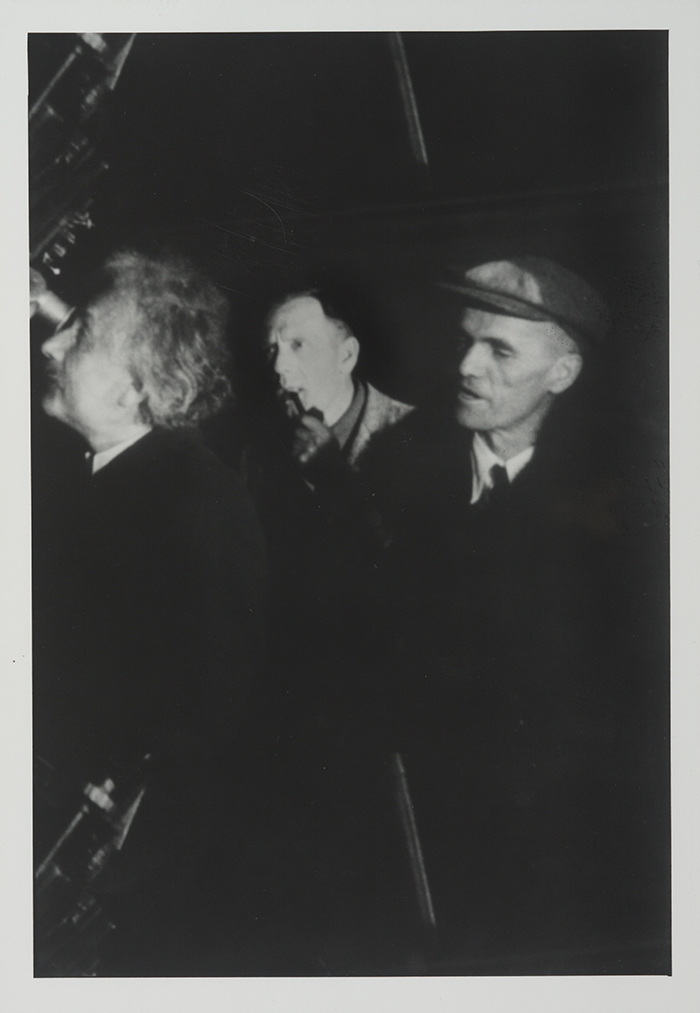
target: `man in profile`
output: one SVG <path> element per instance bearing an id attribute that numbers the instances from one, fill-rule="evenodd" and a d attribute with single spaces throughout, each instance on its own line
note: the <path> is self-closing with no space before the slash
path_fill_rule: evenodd
<path id="1" fill-rule="evenodd" d="M 608 330 L 608 311 L 597 293 L 578 275 L 548 260 L 527 256 L 458 269 L 444 286 L 453 295 L 457 338 L 453 424 L 418 432 L 416 426 L 403 459 L 387 460 L 387 505 L 394 496 L 392 614 L 396 662 L 394 743 L 403 755 L 445 960 L 454 968 L 529 973 L 607 970 L 642 957 L 627 946 L 634 892 L 633 832 L 621 815 L 642 822 L 633 804 L 635 768 L 627 720 L 642 711 L 639 670 L 630 663 L 630 616 L 637 606 L 625 581 L 631 573 L 620 547 L 626 531 L 621 507 L 624 471 L 604 440 L 595 443 L 591 416 L 566 406 L 587 364 L 599 350 Z M 640 905 L 640 923 L 652 910 Z"/>
<path id="2" fill-rule="evenodd" d="M 605 330 L 604 309 L 592 290 L 560 268 L 540 262 L 528 270 L 531 260 L 486 264 L 465 273 L 464 281 L 452 287 L 464 296 L 466 305 L 460 324 L 463 350 L 456 413 L 457 422 L 472 433 L 472 505 L 504 482 L 511 484 L 532 458 L 539 432 L 557 397 L 573 385 L 579 375 L 588 343 L 601 338 Z"/>
<path id="3" fill-rule="evenodd" d="M 289 638 L 285 654 L 295 657 L 337 656 L 337 645 L 342 639 L 359 646 L 365 633 L 367 580 L 381 538 L 370 490 L 364 482 L 364 463 L 376 439 L 412 412 L 412 408 L 384 394 L 356 375 L 361 344 L 347 320 L 321 291 L 314 289 L 283 297 L 266 316 L 264 344 L 266 358 L 275 376 L 279 427 L 270 419 L 270 428 L 278 436 L 265 451 L 248 455 L 244 469 L 261 517 L 270 548 L 273 613 L 276 601 L 283 610 L 276 628 L 280 644 Z"/>
<path id="4" fill-rule="evenodd" d="M 383 789 L 383 756 L 375 726 L 379 716 L 374 705 L 375 681 L 371 675 L 383 631 L 378 624 L 376 561 L 382 550 L 382 532 L 363 469 L 374 442 L 413 410 L 357 376 L 361 339 L 343 311 L 318 289 L 287 295 L 266 314 L 263 344 L 277 394 L 264 437 L 246 455 L 244 471 L 266 533 L 270 566 L 270 754 L 276 756 L 275 791 L 281 817 L 270 830 L 270 841 L 279 840 L 280 826 L 289 835 L 286 847 L 277 847 L 280 890 L 289 898 L 283 913 L 297 942 L 306 931 L 315 933 L 306 958 L 322 953 L 327 966 L 342 973 L 371 968 L 372 954 L 392 945 L 391 933 L 381 920 L 386 823 Z M 298 964 L 300 968 L 316 973 L 313 962 Z M 361 945 L 349 943 L 354 934 L 362 937 Z"/>
<path id="5" fill-rule="evenodd" d="M 85 468 L 60 536 L 40 554 L 35 577 L 40 590 L 35 607 L 35 751 L 59 788 L 79 795 L 85 784 L 125 786 L 145 756 L 150 757 L 143 798 L 107 879 L 109 896 L 99 898 L 116 927 L 102 954 L 99 974 L 198 974 L 217 967 L 217 948 L 226 936 L 232 850 L 238 830 L 234 816 L 243 729 L 249 720 L 245 702 L 259 662 L 264 562 L 262 535 L 251 504 L 241 484 L 201 442 L 196 425 L 220 408 L 230 394 L 224 333 L 228 305 L 216 288 L 184 259 L 125 252 L 110 257 L 92 281 L 85 299 L 42 346 L 49 379 L 43 411 L 79 434 L 86 442 Z M 37 861 L 65 816 L 51 814 L 50 798 L 45 820 L 36 824 Z M 60 955 L 44 964 L 41 974 L 67 974 Z"/>
<path id="6" fill-rule="evenodd" d="M 373 435 L 396 423 L 411 411 L 411 407 L 391 398 L 354 376 L 360 351 L 360 343 L 349 325 L 318 289 L 286 297 L 269 312 L 267 319 L 266 349 L 268 358 L 279 380 L 281 397 L 291 417 L 298 417 L 292 453 L 301 466 L 308 468 L 323 458 L 322 454 L 340 450 L 349 465 L 357 470 Z"/>
<path id="7" fill-rule="evenodd" d="M 286 431 L 276 446 L 277 460 L 256 470 L 254 459 L 247 472 L 270 542 L 273 571 L 282 583 L 284 597 L 293 587 L 298 605 L 302 605 L 304 587 L 312 597 L 332 600 L 339 590 L 353 593 L 358 604 L 362 594 L 362 568 L 374 551 L 378 533 L 369 490 L 364 483 L 364 463 L 377 439 L 411 413 L 411 407 L 385 395 L 356 375 L 361 344 L 349 324 L 321 291 L 311 290 L 285 297 L 268 312 L 265 328 L 265 354 L 277 380 L 277 398 L 286 419 Z M 336 618 L 343 614 L 347 603 L 338 608 Z"/>

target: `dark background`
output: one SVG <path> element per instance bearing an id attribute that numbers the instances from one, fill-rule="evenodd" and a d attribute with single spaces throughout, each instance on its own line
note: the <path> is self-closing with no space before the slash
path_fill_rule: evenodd
<path id="1" fill-rule="evenodd" d="M 523 253 L 547 255 L 582 273 L 610 301 L 616 325 L 605 353 L 620 410 L 644 428 L 656 455 L 665 453 L 667 410 L 667 33 L 643 31 L 583 32 L 408 33 L 403 38 L 430 165 L 415 163 L 387 33 L 140 34 L 100 120 L 98 148 L 109 168 L 94 184 L 92 216 L 97 227 L 82 241 L 55 284 L 70 299 L 78 280 L 104 251 L 128 242 L 167 241 L 193 254 L 228 292 L 233 304 L 231 339 L 239 358 L 239 403 L 254 405 L 260 392 L 255 357 L 261 317 L 271 297 L 316 280 L 342 287 L 356 311 L 367 375 L 390 393 L 417 403 L 439 389 L 445 354 L 440 302 L 430 285 L 446 264 Z M 76 36 L 29 36 L 30 102 L 39 94 Z"/>

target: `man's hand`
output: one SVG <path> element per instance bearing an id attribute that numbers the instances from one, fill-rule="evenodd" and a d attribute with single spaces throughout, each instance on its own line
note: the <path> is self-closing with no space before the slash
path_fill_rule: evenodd
<path id="1" fill-rule="evenodd" d="M 292 453 L 295 459 L 304 467 L 314 466 L 327 460 L 331 460 L 340 454 L 340 446 L 336 437 L 326 425 L 312 414 L 306 413 L 298 421 L 294 434 L 292 449 Z"/>

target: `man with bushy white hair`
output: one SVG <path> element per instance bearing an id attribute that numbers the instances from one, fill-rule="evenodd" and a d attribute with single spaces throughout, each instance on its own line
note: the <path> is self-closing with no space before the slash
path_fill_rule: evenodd
<path id="1" fill-rule="evenodd" d="M 64 784 L 116 784 L 115 799 L 147 755 L 149 771 L 139 809 L 113 863 L 114 876 L 105 904 L 117 930 L 102 946 L 99 974 L 200 974 L 224 931 L 230 848 L 235 825 L 232 785 L 249 715 L 245 702 L 259 663 L 264 566 L 263 538 L 252 505 L 239 480 L 204 446 L 196 425 L 223 406 L 230 394 L 225 337 L 227 302 L 214 285 L 185 259 L 126 251 L 110 257 L 90 282 L 84 300 L 69 314 L 59 314 L 58 330 L 42 344 L 49 380 L 43 399 L 44 412 L 81 435 L 87 445 L 84 474 L 61 538 L 41 558 L 44 607 L 35 614 L 35 749 Z M 45 973 L 66 973 L 59 958 Z"/>

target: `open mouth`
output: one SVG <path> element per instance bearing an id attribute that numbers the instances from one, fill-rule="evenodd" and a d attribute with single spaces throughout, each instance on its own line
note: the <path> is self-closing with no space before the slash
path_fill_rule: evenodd
<path id="1" fill-rule="evenodd" d="M 461 388 L 458 395 L 459 399 L 466 403 L 470 403 L 476 401 L 482 401 L 487 400 L 469 388 Z"/>
<path id="2" fill-rule="evenodd" d="M 283 387 L 279 387 L 277 391 L 277 397 L 281 399 L 293 399 L 300 398 L 303 392 L 300 388 Z"/>

